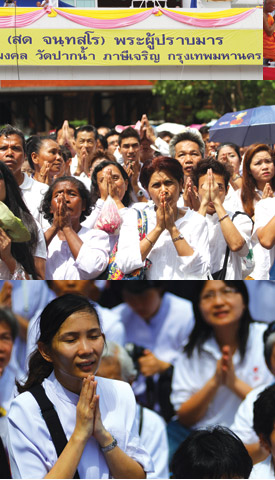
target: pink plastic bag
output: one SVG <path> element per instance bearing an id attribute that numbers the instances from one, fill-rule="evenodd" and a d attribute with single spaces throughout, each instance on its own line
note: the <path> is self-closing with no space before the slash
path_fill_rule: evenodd
<path id="1" fill-rule="evenodd" d="M 120 217 L 118 209 L 115 202 L 109 194 L 99 215 L 95 224 L 94 228 L 102 230 L 109 234 L 118 235 L 122 221 L 121 217 Z"/>

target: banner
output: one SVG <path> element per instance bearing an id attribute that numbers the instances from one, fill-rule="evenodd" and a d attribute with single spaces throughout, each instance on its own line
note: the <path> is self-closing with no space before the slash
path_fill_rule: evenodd
<path id="1" fill-rule="evenodd" d="M 127 66 L 174 65 L 262 65 L 262 30 L 199 29 L 191 30 L 176 29 L 170 30 L 114 30 L 95 30 L 63 29 L 17 29 L 16 33 L 10 29 L 0 29 L 0 42 L 1 46 L 0 59 L 0 65 L 61 66 L 88 66 Z"/>

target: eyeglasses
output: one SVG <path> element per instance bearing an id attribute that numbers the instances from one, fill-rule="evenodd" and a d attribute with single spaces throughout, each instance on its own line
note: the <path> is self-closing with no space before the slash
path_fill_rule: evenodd
<path id="1" fill-rule="evenodd" d="M 206 292 L 200 297 L 200 301 L 202 302 L 213 301 L 218 294 L 224 298 L 225 299 L 229 299 L 234 295 L 237 293 L 240 293 L 236 288 L 228 286 L 225 287 L 219 290 L 210 290 Z"/>

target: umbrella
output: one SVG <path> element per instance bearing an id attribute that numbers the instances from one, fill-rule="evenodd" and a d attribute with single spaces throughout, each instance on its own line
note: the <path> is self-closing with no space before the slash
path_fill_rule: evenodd
<path id="1" fill-rule="evenodd" d="M 218 142 L 231 142 L 241 146 L 246 146 L 255 143 L 275 144 L 275 105 L 273 106 L 262 106 L 236 112 L 227 113 L 220 118 L 210 129 L 210 140 Z"/>

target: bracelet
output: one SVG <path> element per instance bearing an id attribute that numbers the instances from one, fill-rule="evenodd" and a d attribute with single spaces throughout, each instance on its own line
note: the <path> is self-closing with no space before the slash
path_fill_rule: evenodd
<path id="1" fill-rule="evenodd" d="M 154 244 L 150 239 L 149 239 L 147 235 L 146 234 L 145 238 L 151 245 L 153 248 Z"/>
<path id="2" fill-rule="evenodd" d="M 237 176 L 233 179 L 232 177 L 232 181 L 234 182 L 240 178 L 242 177 L 239 175 L 235 175 Z"/>
<path id="3" fill-rule="evenodd" d="M 218 220 L 220 222 L 224 220 L 226 218 L 230 216 L 227 214 L 226 213 L 223 217 Z"/>
<path id="4" fill-rule="evenodd" d="M 110 444 L 104 447 L 100 447 L 102 452 L 105 453 L 110 451 L 114 449 L 117 445 L 118 444 L 116 439 L 112 436 L 113 440 Z"/>
<path id="5" fill-rule="evenodd" d="M 172 238 L 172 242 L 174 243 L 178 241 L 179 240 L 185 239 L 183 238 L 185 237 L 181 234 L 178 234 L 180 235 L 174 238 Z"/>

